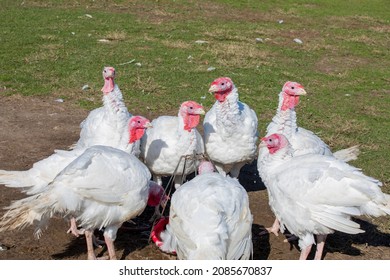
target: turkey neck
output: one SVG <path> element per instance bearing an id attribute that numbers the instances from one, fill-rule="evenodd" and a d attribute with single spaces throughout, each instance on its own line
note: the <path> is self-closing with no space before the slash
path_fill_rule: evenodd
<path id="1" fill-rule="evenodd" d="M 104 107 L 108 109 L 108 111 L 112 114 L 124 113 L 124 111 L 127 115 L 127 109 L 124 103 L 122 94 L 118 86 L 115 83 L 114 88 L 114 89 L 110 92 L 106 94 L 106 92 L 103 96 L 103 101 Z"/>
<path id="2" fill-rule="evenodd" d="M 216 119 L 216 125 L 219 131 L 224 131 L 228 134 L 237 133 L 237 126 L 241 123 L 244 116 L 241 115 L 239 98 L 237 89 L 233 87 L 233 89 L 227 96 L 224 102 L 216 101 L 215 105 L 217 118 Z"/>
<path id="3" fill-rule="evenodd" d="M 262 157 L 259 157 L 258 168 L 259 174 L 262 179 L 265 183 L 271 178 L 272 180 L 272 174 L 270 177 L 270 175 L 275 168 L 289 160 L 293 157 L 293 150 L 290 144 L 287 145 L 287 146 L 279 150 L 275 153 L 271 154 L 267 151 L 266 155 Z M 263 149 L 267 149 L 266 147 Z"/>
<path id="4" fill-rule="evenodd" d="M 140 144 L 140 140 L 142 136 L 144 133 L 144 129 L 138 128 L 131 128 L 130 117 L 126 126 L 123 131 L 123 134 L 121 140 L 119 149 L 120 149 L 130 154 L 134 154 L 138 151 L 134 150 L 137 148 L 138 149 Z M 136 135 L 138 134 L 143 134 L 141 135 Z"/>
<path id="5" fill-rule="evenodd" d="M 121 140 L 120 146 L 118 147 L 117 148 L 122 150 L 130 154 L 134 154 L 135 146 L 138 145 L 139 145 L 139 140 L 132 142 L 129 141 L 130 137 L 130 133 L 129 132 L 125 132 Z"/>
<path id="6" fill-rule="evenodd" d="M 105 116 L 109 121 L 110 125 L 117 131 L 122 134 L 121 139 L 119 145 L 120 145 L 119 149 L 126 151 L 132 150 L 131 145 L 128 145 L 130 139 L 128 127 L 130 115 L 124 102 L 122 94 L 118 86 L 115 83 L 114 89 L 107 94 L 103 94 L 103 102 L 105 110 Z"/>
<path id="7" fill-rule="evenodd" d="M 285 135 L 289 138 L 296 132 L 297 128 L 297 122 L 295 108 L 291 108 L 284 110 L 282 110 L 283 103 L 284 99 L 284 93 L 280 91 L 279 98 L 279 103 L 276 114 L 272 119 L 272 125 L 273 123 L 272 129 L 270 125 L 269 127 L 271 128 L 267 131 L 267 134 L 277 133 L 281 133 Z"/>
<path id="8" fill-rule="evenodd" d="M 183 117 L 181 113 L 179 111 L 178 120 L 179 120 L 178 125 L 178 130 L 177 128 L 178 134 L 178 150 L 184 151 L 180 154 L 182 155 L 192 155 L 196 147 L 196 128 L 194 127 L 189 130 L 189 131 L 184 128 L 187 127 L 187 126 Z"/>

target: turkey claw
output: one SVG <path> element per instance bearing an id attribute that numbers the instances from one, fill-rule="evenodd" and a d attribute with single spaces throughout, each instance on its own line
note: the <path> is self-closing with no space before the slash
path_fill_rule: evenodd
<path id="1" fill-rule="evenodd" d="M 298 237 L 292 234 L 287 234 L 285 235 L 286 237 L 287 238 L 282 241 L 286 243 L 288 242 L 291 242 L 299 239 Z"/>
<path id="2" fill-rule="evenodd" d="M 272 233 L 276 236 L 279 236 L 279 229 L 275 229 L 272 227 L 268 227 L 270 228 L 265 228 L 265 230 L 261 231 L 259 234 L 260 236 Z"/>

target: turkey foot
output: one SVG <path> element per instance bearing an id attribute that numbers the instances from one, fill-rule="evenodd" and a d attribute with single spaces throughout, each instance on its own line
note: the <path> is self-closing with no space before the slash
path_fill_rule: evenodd
<path id="1" fill-rule="evenodd" d="M 79 235 L 84 235 L 85 231 L 84 229 L 79 230 L 77 227 L 76 221 L 74 217 L 73 216 L 70 220 L 70 227 L 67 232 L 68 234 L 70 233 L 74 235 L 75 237 L 79 237 Z"/>
<path id="2" fill-rule="evenodd" d="M 286 239 L 285 239 L 282 241 L 286 243 L 289 242 L 293 242 L 291 241 L 299 240 L 299 238 L 293 234 L 285 234 Z"/>
<path id="3" fill-rule="evenodd" d="M 265 230 L 259 233 L 260 236 L 263 235 L 271 233 L 275 234 L 275 236 L 278 236 L 279 235 L 280 225 L 279 221 L 276 218 L 272 226 L 272 227 L 265 228 Z"/>

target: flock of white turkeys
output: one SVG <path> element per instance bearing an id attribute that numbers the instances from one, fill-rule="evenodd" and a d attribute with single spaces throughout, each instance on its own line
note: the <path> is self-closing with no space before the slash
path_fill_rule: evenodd
<path id="1" fill-rule="evenodd" d="M 155 207 L 157 216 L 161 216 L 160 210 L 170 198 L 169 216 L 158 219 L 152 228 L 151 238 L 162 251 L 177 255 L 177 259 L 251 259 L 253 250 L 252 237 L 252 226 L 253 220 L 247 192 L 237 179 L 243 166 L 257 159 L 259 174 L 267 189 L 270 206 L 276 217 L 274 224 L 267 231 L 276 234 L 287 230 L 298 238 L 301 251 L 300 259 L 307 259 L 313 244 L 317 245 L 315 259 L 321 259 L 326 236 L 336 231 L 354 234 L 362 232 L 358 224 L 350 218 L 361 215 L 378 216 L 390 214 L 390 196 L 381 192 L 381 182 L 365 175 L 358 169 L 346 163 L 356 158 L 360 150 L 356 146 L 333 153 L 325 143 L 312 132 L 298 126 L 295 108 L 298 104 L 300 96 L 307 94 L 302 85 L 295 82 L 286 82 L 279 96 L 279 105 L 275 115 L 268 125 L 266 135 L 259 141 L 258 120 L 255 112 L 246 104 L 239 101 L 239 92 L 230 78 L 222 77 L 213 81 L 209 90 L 217 99 L 207 114 L 200 103 L 190 100 L 182 103 L 176 116 L 160 116 L 151 122 L 142 116 L 132 116 L 128 111 L 119 88 L 115 81 L 115 68 L 104 67 L 103 106 L 92 111 L 81 124 L 80 139 L 70 150 L 57 150 L 50 156 L 34 164 L 31 169 L 24 171 L 10 171 L 0 170 L 0 183 L 8 187 L 20 188 L 28 197 L 11 203 L 0 222 L 0 233 L 31 225 L 35 226 L 35 234 L 38 238 L 47 226 L 51 217 L 59 216 L 69 220 L 70 224 L 69 232 L 77 236 L 85 234 L 87 245 L 88 259 L 95 259 L 93 230 L 103 230 L 109 259 L 116 259 L 114 243 L 118 230 L 123 223 L 141 214 L 147 205 Z M 163 188 L 162 178 L 168 176 L 174 181 L 175 189 L 169 198 L 167 194 L 169 187 Z M 196 130 L 204 113 L 203 136 Z M 193 173 L 197 176 L 185 181 L 186 176 Z"/>

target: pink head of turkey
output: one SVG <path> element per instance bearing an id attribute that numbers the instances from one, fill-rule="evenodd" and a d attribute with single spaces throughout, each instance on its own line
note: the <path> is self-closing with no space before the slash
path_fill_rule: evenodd
<path id="1" fill-rule="evenodd" d="M 184 129 L 188 131 L 190 131 L 198 125 L 200 120 L 200 115 L 204 115 L 205 113 L 203 106 L 198 103 L 194 101 L 187 101 L 182 103 L 180 107 L 179 114 L 183 119 L 184 123 Z"/>
<path id="2" fill-rule="evenodd" d="M 155 207 L 160 205 L 164 207 L 169 198 L 165 193 L 165 192 L 164 188 L 160 185 L 154 182 L 155 181 L 150 181 L 149 184 L 149 194 L 147 204 L 148 206 Z"/>
<path id="3" fill-rule="evenodd" d="M 115 69 L 112 67 L 104 67 L 103 71 L 104 85 L 102 89 L 103 94 L 107 94 L 113 91 L 115 86 L 114 82 L 115 74 Z"/>
<path id="4" fill-rule="evenodd" d="M 276 134 L 271 134 L 270 136 L 261 138 L 261 142 L 260 145 L 262 146 L 266 146 L 268 149 L 270 154 L 274 154 L 275 153 L 281 149 L 287 146 L 289 143 L 287 139 L 284 135 L 275 133 Z"/>
<path id="5" fill-rule="evenodd" d="M 166 230 L 166 228 L 169 223 L 169 216 L 162 216 L 153 227 L 150 236 L 153 242 L 160 248 L 164 245 L 164 243 L 161 238 L 161 233 Z M 175 255 L 176 253 L 175 251 L 169 252 L 164 251 L 167 253 L 170 253 Z"/>
<path id="6" fill-rule="evenodd" d="M 130 136 L 129 139 L 129 143 L 133 143 L 141 139 L 144 134 L 146 129 L 152 127 L 152 126 L 150 122 L 147 118 L 140 116 L 132 116 L 129 120 L 128 127 Z"/>
<path id="7" fill-rule="evenodd" d="M 222 77 L 215 79 L 211 84 L 210 89 L 209 87 L 209 92 L 214 94 L 214 96 L 220 103 L 224 102 L 228 94 L 234 89 L 234 85 L 232 81 L 229 77 Z"/>
<path id="8" fill-rule="evenodd" d="M 215 171 L 214 165 L 209 161 L 204 160 L 199 164 L 198 168 L 198 172 L 201 176 L 201 174 L 212 173 Z"/>
<path id="9" fill-rule="evenodd" d="M 284 84 L 284 85 L 282 89 L 283 95 L 283 101 L 281 109 L 283 111 L 287 111 L 285 110 L 296 108 L 294 107 L 298 105 L 300 96 L 302 95 L 306 95 L 306 92 L 301 84 L 294 82 L 289 81 Z"/>

